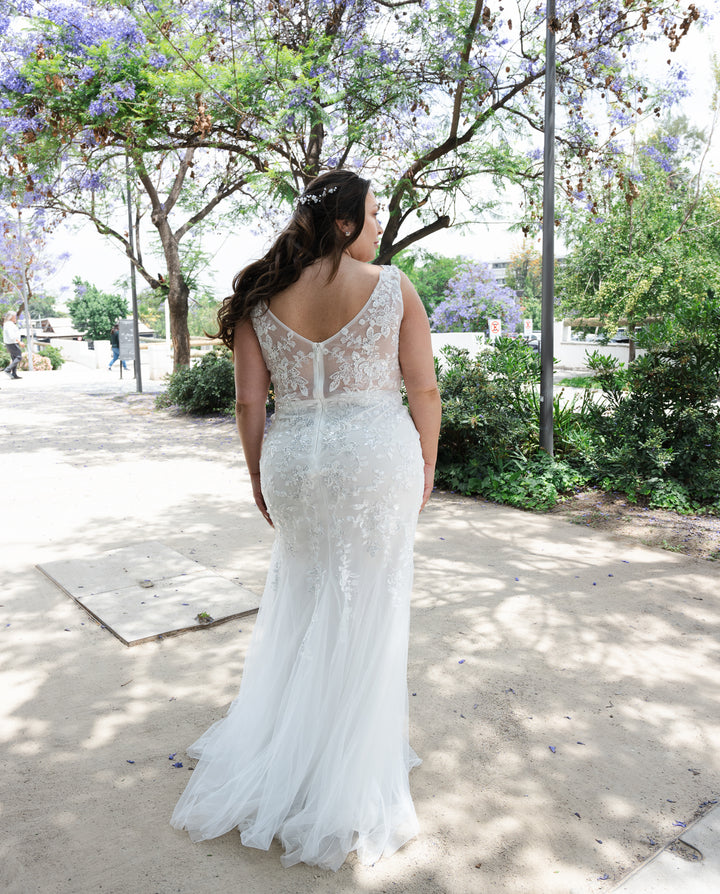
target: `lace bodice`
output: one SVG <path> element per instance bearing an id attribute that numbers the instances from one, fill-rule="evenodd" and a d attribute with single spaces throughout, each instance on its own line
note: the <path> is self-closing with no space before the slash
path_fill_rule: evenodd
<path id="1" fill-rule="evenodd" d="M 366 303 L 354 318 L 335 334 L 321 342 L 314 342 L 300 335 L 281 322 L 269 309 L 257 306 L 252 315 L 252 323 L 260 344 L 263 356 L 274 385 L 276 402 L 279 406 L 289 401 L 327 398 L 342 394 L 375 391 L 398 391 L 401 379 L 398 357 L 398 338 L 403 309 L 399 270 L 391 266 L 381 267 L 378 282 Z"/>

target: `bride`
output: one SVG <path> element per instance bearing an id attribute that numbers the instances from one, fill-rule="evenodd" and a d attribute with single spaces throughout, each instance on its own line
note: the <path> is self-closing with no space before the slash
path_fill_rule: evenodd
<path id="1" fill-rule="evenodd" d="M 187 750 L 199 762 L 172 815 L 172 824 L 198 842 L 239 828 L 243 845 L 266 849 L 276 837 L 284 847 L 283 866 L 303 862 L 337 870 L 352 849 L 367 865 L 399 848 L 419 831 L 407 776 L 419 760 L 408 743 L 407 657 L 413 545 L 417 516 L 432 491 L 440 412 L 427 316 L 413 285 L 396 267 L 372 265 L 381 231 L 377 203 L 368 181 L 340 169 L 317 177 L 299 198 L 291 220 L 264 257 L 239 272 L 219 313 L 220 336 L 234 353 L 237 424 L 257 506 L 276 533 L 269 572 L 238 695 L 227 713 Z M 272 381 L 277 409 L 265 438 L 265 404 Z M 402 381 L 407 393 L 408 409 L 400 398 Z"/>

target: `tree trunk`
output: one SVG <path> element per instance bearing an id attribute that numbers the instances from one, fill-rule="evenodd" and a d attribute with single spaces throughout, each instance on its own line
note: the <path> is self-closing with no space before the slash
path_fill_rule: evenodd
<path id="1" fill-rule="evenodd" d="M 189 288 L 183 277 L 179 275 L 174 283 L 172 276 L 170 280 L 171 286 L 168 292 L 168 301 L 170 317 L 170 331 L 173 348 L 174 369 L 183 366 L 190 366 L 190 345 L 188 325 L 187 326 Z"/>
<path id="2" fill-rule="evenodd" d="M 152 219 L 159 233 L 167 267 L 167 297 L 170 315 L 171 338 L 173 345 L 174 369 L 190 365 L 190 347 L 188 323 L 188 309 L 189 287 L 183 275 L 181 266 L 178 240 L 169 225 L 165 214 L 158 214 L 153 210 Z"/>

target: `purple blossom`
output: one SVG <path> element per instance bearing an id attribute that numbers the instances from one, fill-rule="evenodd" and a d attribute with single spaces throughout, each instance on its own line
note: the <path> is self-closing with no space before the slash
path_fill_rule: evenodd
<path id="1" fill-rule="evenodd" d="M 673 166 L 670 160 L 654 146 L 643 146 L 640 151 L 654 161 L 663 171 L 668 172 L 672 171 Z"/>
<path id="2" fill-rule="evenodd" d="M 106 96 L 102 95 L 92 100 L 88 107 L 90 115 L 98 117 L 112 117 L 117 113 L 118 109 L 117 103 L 113 100 Z"/>
<path id="3" fill-rule="evenodd" d="M 488 326 L 488 319 L 498 317 L 503 320 L 503 329 L 507 332 L 514 332 L 522 316 L 522 310 L 513 291 L 499 283 L 488 264 L 466 260 L 460 270 L 448 283 L 445 299 L 436 307 L 431 318 L 431 326 L 434 331 L 485 331 Z"/>
<path id="4" fill-rule="evenodd" d="M 84 66 L 78 71 L 77 76 L 82 82 L 87 82 L 93 79 L 96 75 L 96 71 L 90 66 Z"/>
<path id="5" fill-rule="evenodd" d="M 129 82 L 124 82 L 120 83 L 113 84 L 113 92 L 116 97 L 121 100 L 131 100 L 135 98 L 135 85 Z"/>
<path id="6" fill-rule="evenodd" d="M 169 66 L 169 60 L 163 53 L 153 52 L 148 58 L 148 64 L 154 68 L 159 70 Z"/>

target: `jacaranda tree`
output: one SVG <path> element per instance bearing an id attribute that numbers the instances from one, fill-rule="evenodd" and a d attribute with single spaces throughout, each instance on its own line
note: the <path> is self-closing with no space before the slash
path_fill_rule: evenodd
<path id="1" fill-rule="evenodd" d="M 3 139 L 3 169 L 10 201 L 23 192 L 55 213 L 84 215 L 122 246 L 150 287 L 168 293 L 176 364 L 188 363 L 187 309 L 188 285 L 183 271 L 182 240 L 221 207 L 278 222 L 307 180 L 324 169 L 348 165 L 371 175 L 387 203 L 388 218 L 377 261 L 387 264 L 398 251 L 453 223 L 459 197 L 477 213 L 494 205 L 498 188 L 511 182 L 531 186 L 541 173 L 534 137 L 542 130 L 545 22 L 543 5 L 491 5 L 478 0 L 62 0 L 8 0 L 0 17 L 0 127 Z M 589 97 L 600 97 L 615 117 L 643 114 L 667 101 L 673 78 L 655 95 L 632 71 L 627 61 L 637 41 L 661 37 L 674 48 L 700 14 L 681 0 L 581 0 L 561 6 L 557 20 L 558 94 L 565 112 L 559 116 L 558 149 L 563 165 L 583 165 L 612 138 L 591 121 Z M 153 273 L 118 216 L 126 158 L 136 194 L 134 227 L 148 217 L 162 244 L 166 273 Z"/>
<path id="2" fill-rule="evenodd" d="M 598 198 L 588 210 L 585 197 L 578 197 L 579 208 L 569 217 L 567 231 L 570 251 L 557 280 L 564 311 L 570 316 L 597 318 L 610 333 L 620 325 L 628 325 L 632 360 L 634 356 L 633 329 L 652 320 L 667 320 L 705 297 L 709 290 L 720 295 L 720 205 L 717 188 L 699 179 L 698 158 L 688 158 L 682 149 L 697 141 L 685 126 L 658 129 L 648 140 L 637 145 L 634 156 L 597 174 L 594 184 Z"/>
<path id="3" fill-rule="evenodd" d="M 54 308 L 54 298 L 46 293 L 45 282 L 62 259 L 52 256 L 47 247 L 47 234 L 45 226 L 45 216 L 43 212 L 17 208 L 9 212 L 0 210 L 0 316 L 12 308 L 19 314 L 24 310 L 23 290 L 28 301 L 29 311 L 32 317 L 50 315 Z"/>
<path id="4" fill-rule="evenodd" d="M 485 332 L 489 326 L 489 319 L 497 318 L 502 321 L 504 334 L 514 333 L 522 317 L 522 309 L 513 290 L 498 282 L 491 268 L 486 264 L 466 259 L 456 274 L 448 283 L 443 301 L 436 306 L 430 319 L 434 331 L 445 332 L 456 331 Z"/>

